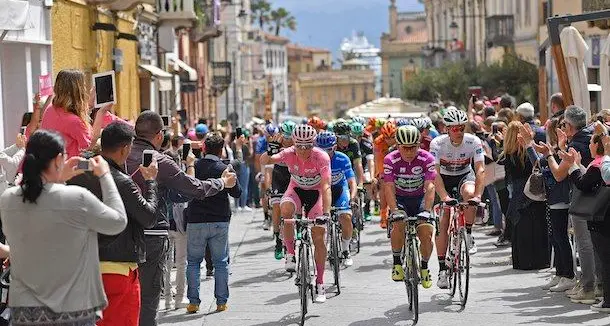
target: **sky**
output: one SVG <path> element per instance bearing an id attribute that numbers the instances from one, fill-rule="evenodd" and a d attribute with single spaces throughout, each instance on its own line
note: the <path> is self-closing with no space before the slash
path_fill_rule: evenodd
<path id="1" fill-rule="evenodd" d="M 343 38 L 351 36 L 354 31 L 362 31 L 371 43 L 379 47 L 381 34 L 389 30 L 388 21 L 388 14 L 389 0 L 270 0 L 273 7 L 283 7 L 290 11 L 297 21 L 297 32 L 283 31 L 281 34 L 291 39 L 292 42 L 310 46 L 326 48 L 333 52 L 333 60 L 337 59 L 338 49 Z M 423 11 L 425 7 L 416 0 L 396 0 L 398 11 Z"/>

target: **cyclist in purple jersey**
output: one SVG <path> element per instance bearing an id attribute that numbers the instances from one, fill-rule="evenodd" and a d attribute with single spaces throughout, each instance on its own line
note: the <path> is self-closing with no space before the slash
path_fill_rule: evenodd
<path id="1" fill-rule="evenodd" d="M 433 234 L 434 228 L 430 221 L 430 217 L 435 195 L 434 182 L 436 175 L 436 169 L 434 157 L 428 152 L 419 148 L 421 140 L 421 134 L 415 126 L 401 126 L 395 134 L 398 149 L 385 156 L 383 176 L 384 182 L 384 189 L 391 215 L 398 209 L 403 210 L 409 217 L 418 217 L 417 235 L 421 243 L 420 248 L 422 257 L 420 273 L 423 287 L 428 289 L 433 285 L 428 267 L 428 262 L 433 250 Z M 404 270 L 402 266 L 401 255 L 402 249 L 405 243 L 405 231 L 406 223 L 402 221 L 397 221 L 392 224 L 391 237 L 391 244 L 393 256 L 392 280 L 397 281 L 403 281 L 405 276 Z"/>

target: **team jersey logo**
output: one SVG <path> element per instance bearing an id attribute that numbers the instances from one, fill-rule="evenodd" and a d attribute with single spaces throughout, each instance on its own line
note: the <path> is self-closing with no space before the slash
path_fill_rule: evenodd
<path id="1" fill-rule="evenodd" d="M 309 177 L 294 175 L 292 175 L 292 179 L 300 186 L 304 187 L 309 188 L 313 187 L 319 184 L 321 180 L 321 176 L 317 175 L 313 177 Z"/>
<path id="2" fill-rule="evenodd" d="M 420 166 L 416 166 L 411 169 L 412 173 L 417 175 L 422 173 L 423 172 L 423 168 Z"/>
<path id="3" fill-rule="evenodd" d="M 339 172 L 333 172 L 331 177 L 332 181 L 331 181 L 333 185 L 335 185 L 341 182 L 344 178 L 344 173 L 341 171 L 337 171 Z"/>

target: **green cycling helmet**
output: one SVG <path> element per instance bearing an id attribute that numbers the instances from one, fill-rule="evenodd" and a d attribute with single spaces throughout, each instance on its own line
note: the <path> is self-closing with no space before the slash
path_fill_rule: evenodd
<path id="1" fill-rule="evenodd" d="M 357 122 L 353 122 L 351 125 L 351 132 L 355 137 L 359 137 L 363 135 L 364 133 L 364 127 L 361 123 Z"/>
<path id="2" fill-rule="evenodd" d="M 326 130 L 331 132 L 335 132 L 334 131 L 335 122 L 332 121 L 327 123 L 327 127 Z"/>
<path id="3" fill-rule="evenodd" d="M 334 131 L 336 135 L 340 136 L 345 135 L 349 135 L 351 131 L 351 126 L 345 120 L 341 119 L 340 119 L 335 122 L 333 130 Z"/>
<path id="4" fill-rule="evenodd" d="M 296 123 L 290 120 L 286 120 L 288 121 L 284 121 L 281 125 L 280 130 L 282 133 L 284 138 L 292 138 L 292 134 L 296 126 Z"/>

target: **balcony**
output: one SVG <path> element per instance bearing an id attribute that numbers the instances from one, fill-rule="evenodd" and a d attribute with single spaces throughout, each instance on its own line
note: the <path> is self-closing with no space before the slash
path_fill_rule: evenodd
<path id="1" fill-rule="evenodd" d="M 178 26 L 191 27 L 197 18 L 194 7 L 195 0 L 157 0 L 157 12 L 159 16 L 159 21 L 163 24 L 167 22 L 175 22 Z"/>
<path id="2" fill-rule="evenodd" d="M 148 4 L 153 6 L 156 4 L 156 0 L 86 0 L 87 4 L 92 5 L 102 5 L 108 7 L 108 9 L 115 11 L 125 11 L 130 10 L 134 8 L 140 4 Z"/>
<path id="3" fill-rule="evenodd" d="M 494 15 L 486 18 L 486 39 L 487 47 L 491 48 L 497 46 L 508 46 L 513 44 L 514 32 L 514 15 Z"/>

